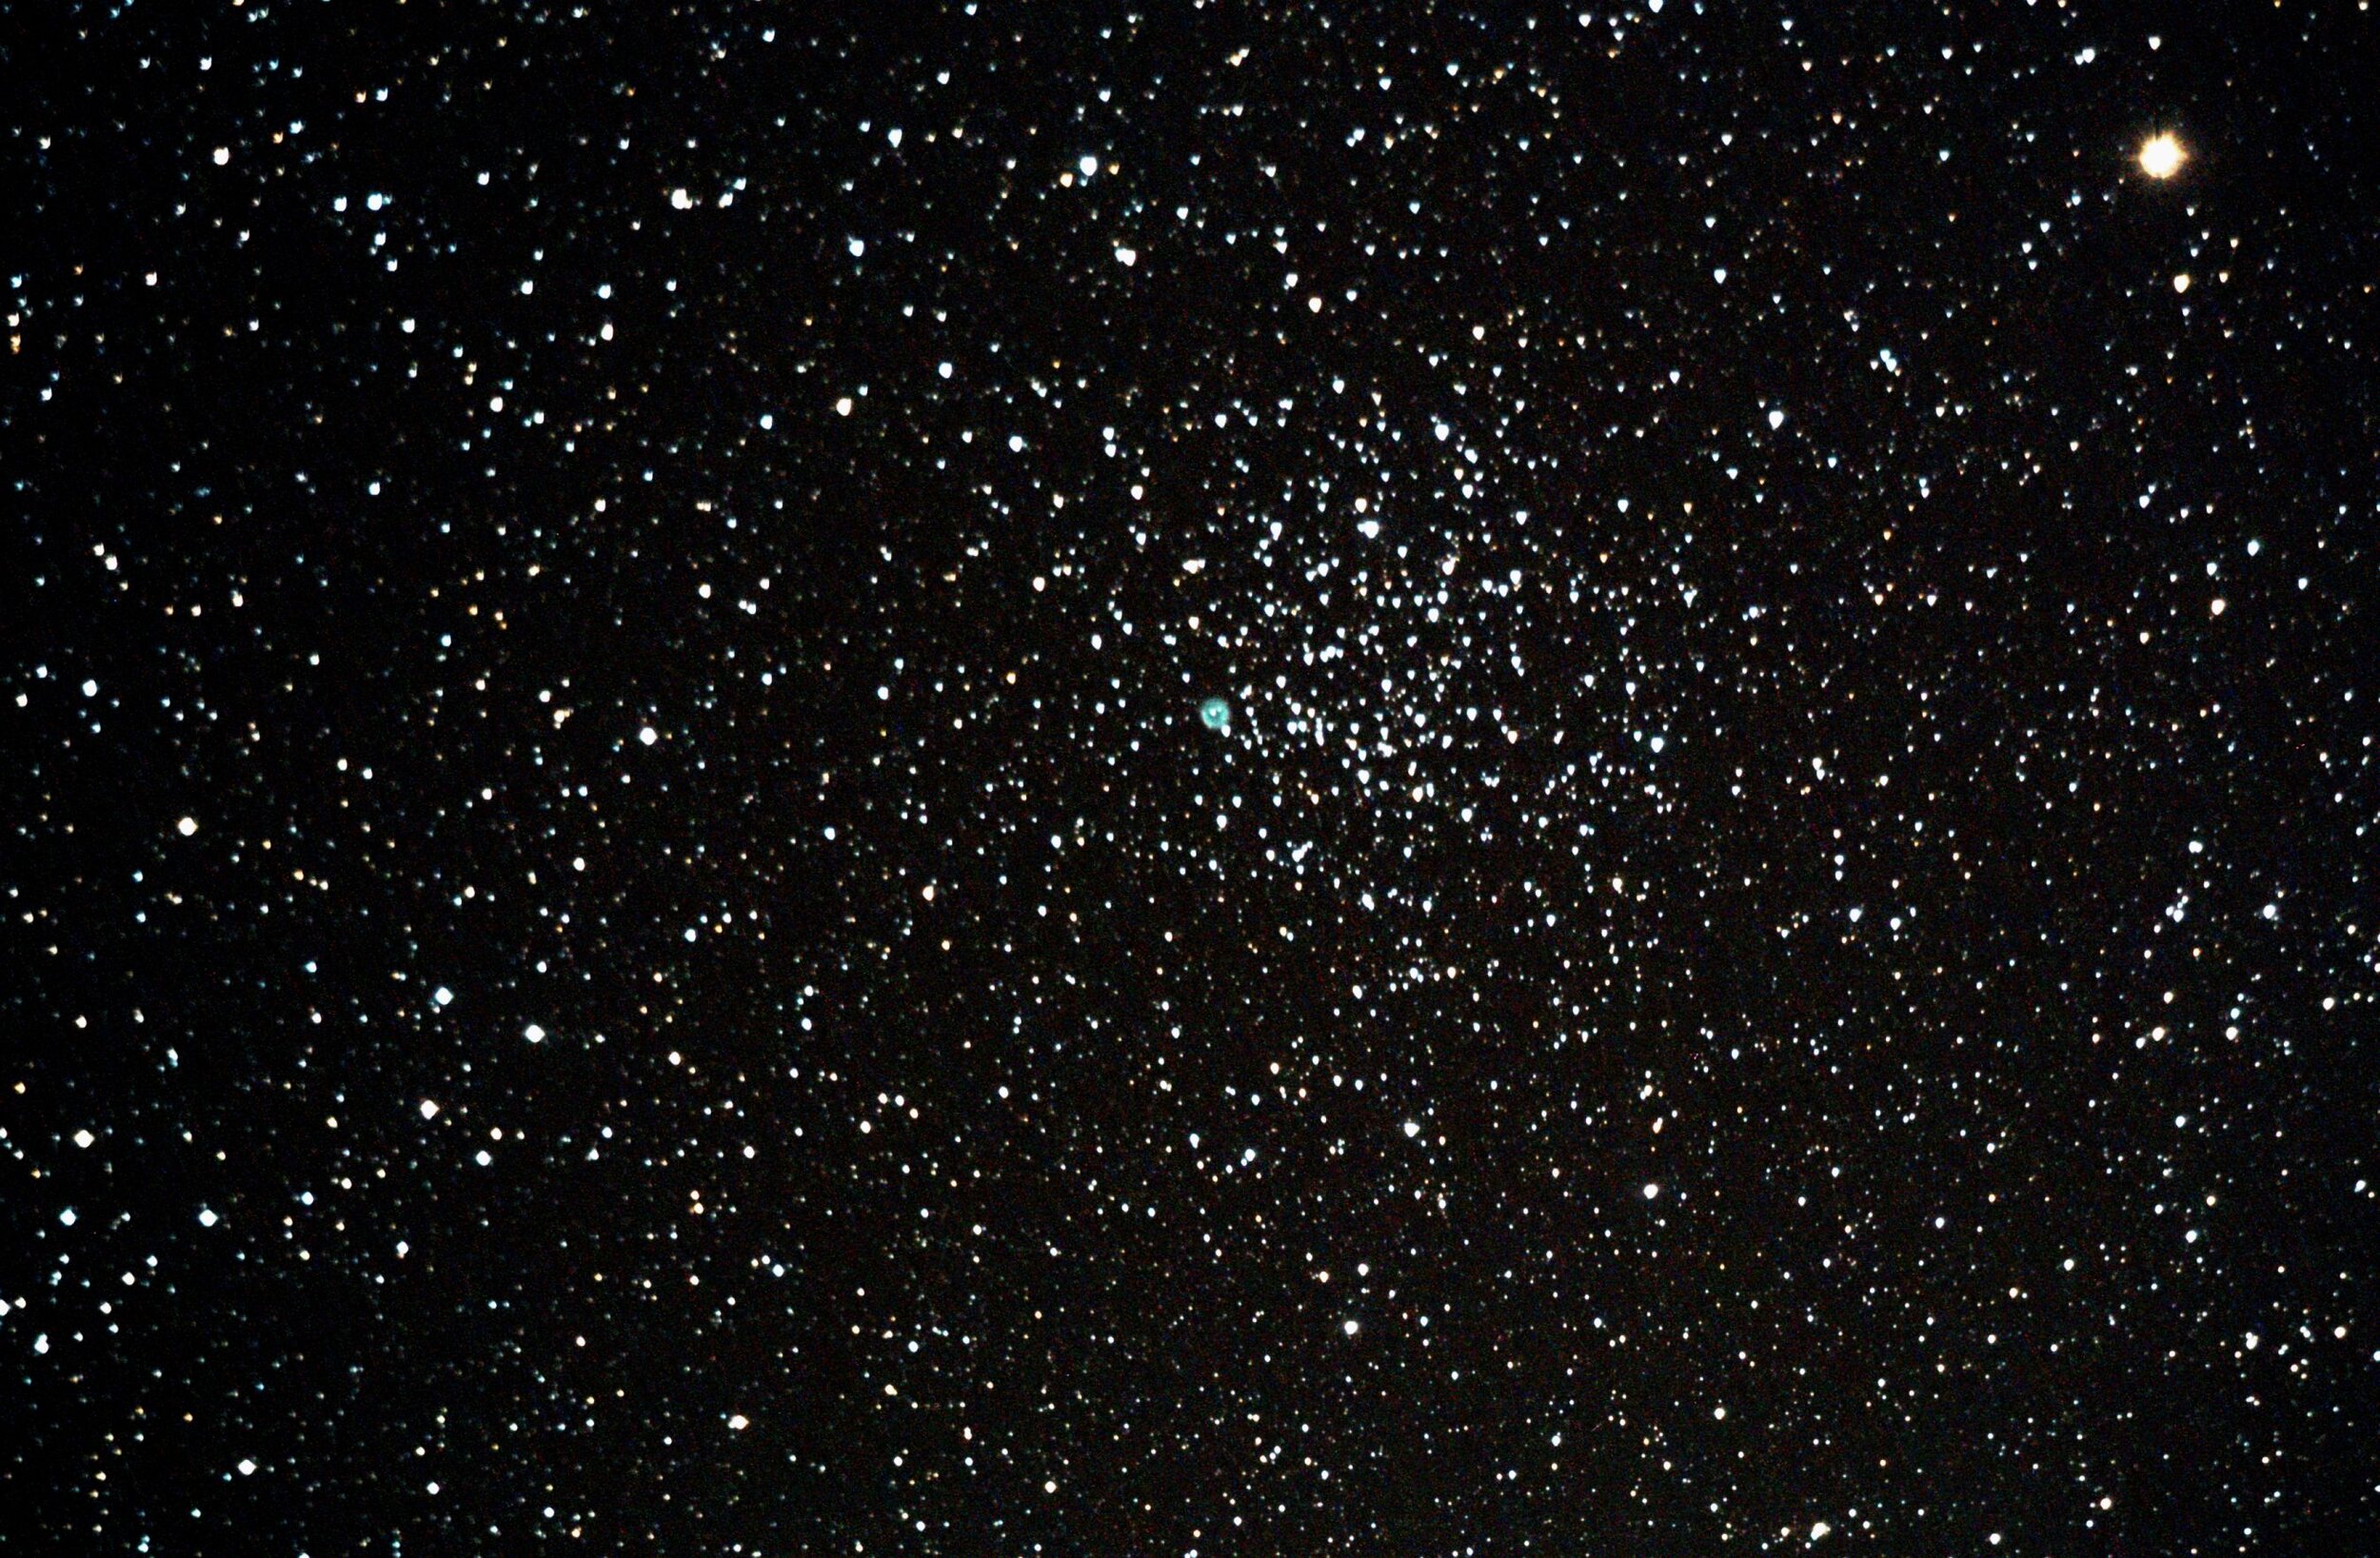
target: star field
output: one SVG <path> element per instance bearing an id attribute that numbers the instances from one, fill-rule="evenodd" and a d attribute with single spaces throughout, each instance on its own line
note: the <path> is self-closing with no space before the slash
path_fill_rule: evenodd
<path id="1" fill-rule="evenodd" d="M 0 1047 L 0 1549 L 158 1553 L 1496 1554 L 2356 1552 L 2380 1528 L 2375 838 L 2374 529 L 2373 14 L 2360 2 L 2157 19 L 2123 6 L 1842 8 L 923 5 L 843 16 L 751 2 L 617 8 L 228 2 L 49 8 L 15 21 L 40 79 L 0 112 L 29 187 L 7 275 L 10 598 L 0 663 L 7 1045 Z"/>

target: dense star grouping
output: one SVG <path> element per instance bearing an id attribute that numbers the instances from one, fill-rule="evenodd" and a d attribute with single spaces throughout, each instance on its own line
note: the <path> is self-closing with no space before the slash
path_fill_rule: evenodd
<path id="1" fill-rule="evenodd" d="M 1657 0 L 1609 10 L 939 6 L 825 22 L 796 8 L 228 4 L 17 16 L 47 74 L 6 113 L 35 191 L 10 279 L 7 961 L 0 1526 L 60 1551 L 332 1553 L 534 1548 L 752 1553 L 2344 1552 L 2375 1525 L 2373 693 L 2362 661 L 2375 513 L 2369 10 L 2304 5 L 2152 37 L 2120 7 L 1777 11 Z"/>

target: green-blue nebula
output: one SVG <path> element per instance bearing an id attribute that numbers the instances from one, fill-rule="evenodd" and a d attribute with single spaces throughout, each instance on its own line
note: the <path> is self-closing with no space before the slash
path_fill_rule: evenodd
<path id="1" fill-rule="evenodd" d="M 1201 703 L 1199 711 L 1201 721 L 1208 729 L 1220 732 L 1227 730 L 1231 720 L 1231 708 L 1227 700 L 1220 697 L 1210 697 Z"/>

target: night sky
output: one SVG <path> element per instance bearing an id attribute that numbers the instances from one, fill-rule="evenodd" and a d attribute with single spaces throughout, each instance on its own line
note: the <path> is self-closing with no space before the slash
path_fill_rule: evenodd
<path id="1" fill-rule="evenodd" d="M 36 1552 L 1247 1555 L 2351 1554 L 2380 1542 L 2380 799 L 2371 634 L 2380 503 L 2380 20 L 2362 0 L 2174 10 L 2126 5 L 1227 7 L 612 5 L 65 2 L 9 10 L 7 340 L 0 842 L 0 1548 Z"/>

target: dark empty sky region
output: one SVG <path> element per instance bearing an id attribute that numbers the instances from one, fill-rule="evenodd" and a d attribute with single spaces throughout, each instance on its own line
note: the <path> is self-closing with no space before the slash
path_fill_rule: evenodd
<path id="1" fill-rule="evenodd" d="M 1086 1555 L 2309 1554 L 2380 1543 L 2380 905 L 2373 663 L 2380 23 L 2364 0 L 2246 7 L 1307 4 L 667 6 L 148 0 L 10 11 L 6 609 L 1 615 L 0 1550 L 169 1554 L 568 1552 Z"/>

